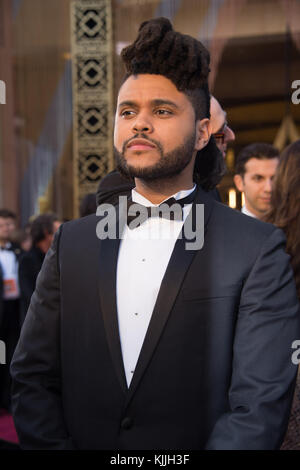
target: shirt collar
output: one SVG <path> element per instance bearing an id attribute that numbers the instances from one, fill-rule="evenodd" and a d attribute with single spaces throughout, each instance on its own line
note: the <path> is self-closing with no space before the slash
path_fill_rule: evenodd
<path id="1" fill-rule="evenodd" d="M 168 197 L 163 201 L 159 204 L 154 204 L 146 198 L 140 194 L 135 189 L 132 189 L 132 200 L 133 202 L 141 204 L 147 207 L 152 206 L 157 206 L 161 204 L 172 197 L 176 199 L 177 200 L 182 199 L 186 197 L 194 191 L 196 187 L 196 184 L 192 189 L 186 190 L 182 190 Z"/>
<path id="2" fill-rule="evenodd" d="M 8 241 L 5 245 L 0 247 L 1 250 L 7 250 L 11 248 L 12 244 L 9 242 Z"/>
<path id="3" fill-rule="evenodd" d="M 257 218 L 256 215 L 255 215 L 250 211 L 247 209 L 245 205 L 244 205 L 241 210 L 242 213 L 246 215 L 250 216 L 254 218 Z"/>

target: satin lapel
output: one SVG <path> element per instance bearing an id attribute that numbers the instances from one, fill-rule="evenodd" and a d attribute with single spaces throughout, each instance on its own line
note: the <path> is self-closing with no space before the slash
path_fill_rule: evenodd
<path id="1" fill-rule="evenodd" d="M 99 274 L 99 290 L 101 311 L 103 316 L 104 325 L 109 348 L 113 363 L 122 389 L 126 394 L 128 390 L 124 368 L 121 348 L 118 324 L 116 297 L 116 280 L 117 264 L 120 241 L 118 234 L 119 228 L 119 223 L 117 220 L 116 229 L 117 238 L 115 239 L 108 238 L 100 241 Z"/>
<path id="2" fill-rule="evenodd" d="M 181 238 L 177 240 L 164 277 L 161 286 L 146 335 L 138 361 L 130 386 L 125 407 L 128 405 L 151 359 L 167 321 L 186 274 L 193 259 L 198 250 L 185 249 L 187 240 L 183 229 Z M 204 204 L 204 230 L 206 230 L 207 224 L 211 211 L 213 202 L 211 197 L 199 187 L 191 212 L 188 217 L 193 217 L 193 229 L 195 229 L 196 217 L 196 204 Z M 184 227 L 188 221 L 186 220 Z"/>

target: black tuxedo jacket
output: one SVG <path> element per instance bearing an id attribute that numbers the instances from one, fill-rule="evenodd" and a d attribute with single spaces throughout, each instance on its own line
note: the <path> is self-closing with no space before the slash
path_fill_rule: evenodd
<path id="1" fill-rule="evenodd" d="M 94 215 L 64 224 L 56 235 L 53 245 L 47 254 L 32 298 L 12 364 L 13 388 L 12 402 L 14 418 L 22 448 L 51 449 L 271 449 L 279 447 L 283 439 L 288 419 L 297 367 L 291 362 L 292 342 L 300 337 L 298 301 L 282 231 L 271 225 L 254 220 L 215 201 L 199 188 L 195 203 L 205 203 L 205 237 L 203 249 L 186 251 L 185 238 L 178 238 L 164 277 L 131 384 L 127 390 L 119 337 L 116 302 L 116 269 L 120 240 L 99 240 L 96 236 L 96 225 L 100 218 Z"/>
<path id="2" fill-rule="evenodd" d="M 21 303 L 20 305 L 21 323 L 23 323 L 30 303 L 31 297 L 35 289 L 37 277 L 39 273 L 42 266 L 45 255 L 39 248 L 33 246 L 29 251 L 24 253 L 21 257 L 19 263 L 19 275 L 20 297 Z"/>

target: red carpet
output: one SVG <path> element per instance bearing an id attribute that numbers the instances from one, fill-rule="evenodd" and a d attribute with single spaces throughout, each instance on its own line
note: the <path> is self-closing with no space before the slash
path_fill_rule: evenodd
<path id="1" fill-rule="evenodd" d="M 2 409 L 0 411 L 0 439 L 6 441 L 17 444 L 18 443 L 18 439 L 16 431 L 14 425 L 12 415 L 7 412 L 6 410 Z"/>

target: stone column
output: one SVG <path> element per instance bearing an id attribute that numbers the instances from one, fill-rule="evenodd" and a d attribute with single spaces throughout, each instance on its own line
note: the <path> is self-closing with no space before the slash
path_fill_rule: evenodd
<path id="1" fill-rule="evenodd" d="M 74 217 L 78 216 L 79 202 L 85 194 L 96 191 L 100 179 L 113 168 L 113 151 L 112 142 L 113 120 L 113 67 L 112 63 L 113 53 L 112 23 L 111 0 L 73 0 L 71 4 L 71 33 L 72 57 L 73 124 L 74 172 Z"/>

